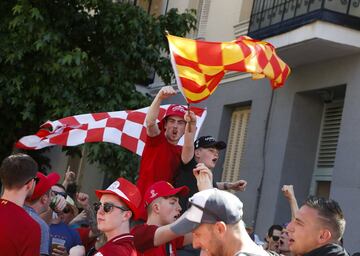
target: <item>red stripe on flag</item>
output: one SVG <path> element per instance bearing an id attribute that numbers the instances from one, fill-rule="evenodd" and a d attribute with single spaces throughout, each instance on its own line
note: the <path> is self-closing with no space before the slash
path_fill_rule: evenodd
<path id="1" fill-rule="evenodd" d="M 147 136 L 147 132 L 145 127 L 143 127 L 141 131 L 140 137 L 140 141 L 141 140 L 144 142 L 146 142 Z"/>
<path id="2" fill-rule="evenodd" d="M 200 73 L 203 71 L 199 68 L 199 67 L 198 63 L 184 58 L 179 55 L 178 55 L 175 53 L 173 54 L 176 64 L 177 65 L 189 67 L 195 70 Z"/>
<path id="3" fill-rule="evenodd" d="M 272 67 L 274 72 L 274 76 L 275 78 L 279 76 L 280 75 L 282 71 L 277 58 L 275 55 L 273 55 L 270 60 L 270 63 Z"/>
<path id="4" fill-rule="evenodd" d="M 243 53 L 244 58 L 248 57 L 251 53 L 251 49 L 244 43 L 242 38 L 240 38 L 234 42 L 238 45 L 239 45 L 239 46 L 241 49 Z"/>
<path id="5" fill-rule="evenodd" d="M 269 62 L 266 56 L 266 55 L 261 47 L 257 46 L 256 45 L 257 51 L 257 58 L 259 66 L 263 69 L 265 68 L 265 67 L 268 63 Z"/>
<path id="6" fill-rule="evenodd" d="M 245 62 L 243 60 L 232 64 L 226 65 L 225 66 L 225 70 L 230 71 L 235 71 L 246 72 Z"/>
<path id="7" fill-rule="evenodd" d="M 192 80 L 188 79 L 184 77 L 180 77 L 181 83 L 184 88 L 194 93 L 199 93 L 203 92 L 206 88 L 206 86 L 204 85 L 200 85 L 195 82 Z"/>
<path id="8" fill-rule="evenodd" d="M 223 65 L 222 58 L 222 54 L 221 43 L 214 42 L 210 42 L 196 41 L 197 51 L 198 60 L 199 64 L 201 64 L 211 66 L 221 66 Z"/>
<path id="9" fill-rule="evenodd" d="M 225 73 L 223 72 L 221 72 L 219 73 L 214 76 L 213 76 L 211 81 L 208 85 L 208 87 L 207 85 L 209 92 L 210 90 L 210 94 L 214 91 L 220 82 L 223 77 Z"/>

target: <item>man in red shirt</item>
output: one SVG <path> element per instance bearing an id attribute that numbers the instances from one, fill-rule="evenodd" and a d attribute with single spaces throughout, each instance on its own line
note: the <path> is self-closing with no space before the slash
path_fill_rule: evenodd
<path id="1" fill-rule="evenodd" d="M 183 246 L 191 243 L 192 237 L 190 233 L 183 236 L 179 236 L 175 233 L 171 231 L 171 226 L 180 216 L 181 208 L 179 204 L 179 196 L 186 196 L 190 190 L 185 186 L 175 188 L 167 182 L 163 181 L 159 181 L 148 188 L 148 189 L 144 196 L 144 201 L 148 216 L 146 223 L 135 227 L 131 230 L 135 237 L 134 243 L 139 255 L 148 256 L 175 256 L 178 248 L 182 248 Z M 193 171 L 196 178 L 199 190 L 204 190 L 212 187 L 212 173 L 204 164 L 201 164 Z"/>
<path id="2" fill-rule="evenodd" d="M 179 196 L 185 196 L 190 190 L 185 186 L 175 188 L 167 182 L 163 181 L 159 181 L 149 187 L 144 196 L 144 200 L 148 215 L 147 222 L 141 225 L 136 226 L 131 230 L 135 238 L 134 242 L 139 255 L 148 256 L 157 256 L 176 255 L 176 249 L 183 247 L 184 243 L 191 244 L 191 237 L 188 237 L 187 242 L 183 236 L 176 238 L 176 235 L 172 238 L 168 236 L 165 242 L 161 237 L 157 231 L 158 228 L 172 223 L 180 216 L 181 208 L 179 204 Z"/>
<path id="3" fill-rule="evenodd" d="M 1 229 L 0 236 L 0 246 L 1 254 L 9 256 L 16 255 L 29 256 L 40 255 L 40 236 L 41 238 L 40 228 L 37 222 L 30 217 L 23 208 L 24 202 L 26 198 L 31 196 L 34 190 L 35 185 L 38 180 L 37 176 L 38 165 L 30 156 L 23 154 L 15 154 L 9 156 L 3 160 L 0 169 L 0 178 L 4 188 L 4 192 L 0 200 L 0 225 Z"/>
<path id="4" fill-rule="evenodd" d="M 137 256 L 133 241 L 134 237 L 130 233 L 130 220 L 133 216 L 135 219 L 138 215 L 138 208 L 141 201 L 140 193 L 135 185 L 123 178 L 119 178 L 114 182 L 105 190 L 97 190 L 96 195 L 101 201 L 96 205 L 98 229 L 104 233 L 107 239 L 107 243 L 101 247 L 99 249 L 95 256 L 105 256 L 120 255 Z"/>
<path id="5" fill-rule="evenodd" d="M 149 108 L 149 110 L 146 116 L 147 138 L 141 159 L 139 173 L 139 177 L 137 181 L 137 185 L 142 196 L 144 195 L 148 187 L 149 187 L 154 183 L 161 180 L 173 183 L 179 167 L 183 152 L 181 146 L 177 145 L 180 139 L 184 135 L 185 129 L 189 129 L 187 126 L 191 125 L 190 130 L 194 132 L 196 131 L 196 123 L 191 121 L 196 120 L 195 114 L 191 113 L 188 124 L 184 121 L 184 116 L 188 109 L 180 105 L 171 105 L 162 120 L 158 125 L 156 121 L 158 117 L 162 100 L 176 94 L 176 91 L 170 86 L 166 86 L 161 88 Z M 141 218 L 145 219 L 145 213 L 141 213 Z"/>

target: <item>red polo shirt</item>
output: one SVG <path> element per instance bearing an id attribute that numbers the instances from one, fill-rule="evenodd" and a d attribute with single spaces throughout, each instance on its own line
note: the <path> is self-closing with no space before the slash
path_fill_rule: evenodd
<path id="1" fill-rule="evenodd" d="M 94 256 L 112 256 L 116 255 L 131 256 L 137 256 L 133 241 L 134 240 L 134 236 L 130 234 L 123 234 L 118 236 L 117 236 L 112 239 L 102 246 Z"/>
<path id="2" fill-rule="evenodd" d="M 29 256 L 40 255 L 40 244 L 41 234 L 40 227 L 37 222 L 33 220 L 23 208 L 15 204 L 10 201 L 4 199 L 0 199 L 0 247 L 1 255 L 13 256 L 20 255 L 25 256 Z"/>

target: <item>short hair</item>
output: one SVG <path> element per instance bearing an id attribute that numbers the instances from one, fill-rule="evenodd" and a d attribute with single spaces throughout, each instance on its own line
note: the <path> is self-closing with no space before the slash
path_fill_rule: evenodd
<path id="1" fill-rule="evenodd" d="M 19 153 L 8 156 L 2 162 L 0 169 L 0 177 L 1 181 L 6 189 L 12 189 L 16 188 L 18 189 L 25 185 L 25 183 L 36 176 L 38 169 L 38 165 L 33 158 L 28 155 L 22 153 Z"/>
<path id="2" fill-rule="evenodd" d="M 273 235 L 273 231 L 276 230 L 282 231 L 283 229 L 283 227 L 281 225 L 275 224 L 271 226 L 268 231 L 268 236 L 270 237 Z"/>
<path id="3" fill-rule="evenodd" d="M 322 197 L 311 196 L 306 200 L 305 205 L 316 210 L 320 218 L 321 223 L 330 229 L 332 236 L 335 241 L 340 241 L 343 236 L 345 228 L 346 222 L 342 211 L 338 203 L 334 200 L 330 199 L 326 199 Z"/>

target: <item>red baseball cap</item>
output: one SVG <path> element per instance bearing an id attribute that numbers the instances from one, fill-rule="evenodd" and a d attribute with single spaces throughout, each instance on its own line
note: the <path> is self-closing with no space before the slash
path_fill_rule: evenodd
<path id="1" fill-rule="evenodd" d="M 189 193 L 189 189 L 187 186 L 183 186 L 176 188 L 175 188 L 169 183 L 164 181 L 160 181 L 153 184 L 153 185 L 149 187 L 144 195 L 144 199 L 145 207 L 146 207 L 150 204 L 156 199 L 160 197 L 165 197 L 177 195 L 181 196 L 185 196 Z"/>
<path id="2" fill-rule="evenodd" d="M 114 182 L 105 190 L 97 190 L 95 191 L 96 195 L 99 199 L 105 194 L 111 194 L 119 197 L 128 207 L 133 213 L 134 217 L 134 219 L 137 219 L 139 215 L 139 208 L 141 201 L 141 195 L 138 189 L 134 184 L 123 178 L 119 178 Z"/>
<path id="3" fill-rule="evenodd" d="M 170 116 L 178 116 L 182 118 L 184 118 L 184 116 L 187 110 L 188 109 L 184 106 L 183 105 L 171 104 L 168 108 L 166 112 L 164 117 L 162 118 L 164 119 Z"/>
<path id="4" fill-rule="evenodd" d="M 60 176 L 58 173 L 53 172 L 46 176 L 42 173 L 41 172 L 37 172 L 37 177 L 39 178 L 39 182 L 36 185 L 34 191 L 32 195 L 29 199 L 29 201 L 33 201 L 36 200 L 46 193 L 47 191 L 51 189 L 51 187 L 57 183 L 59 182 Z"/>

